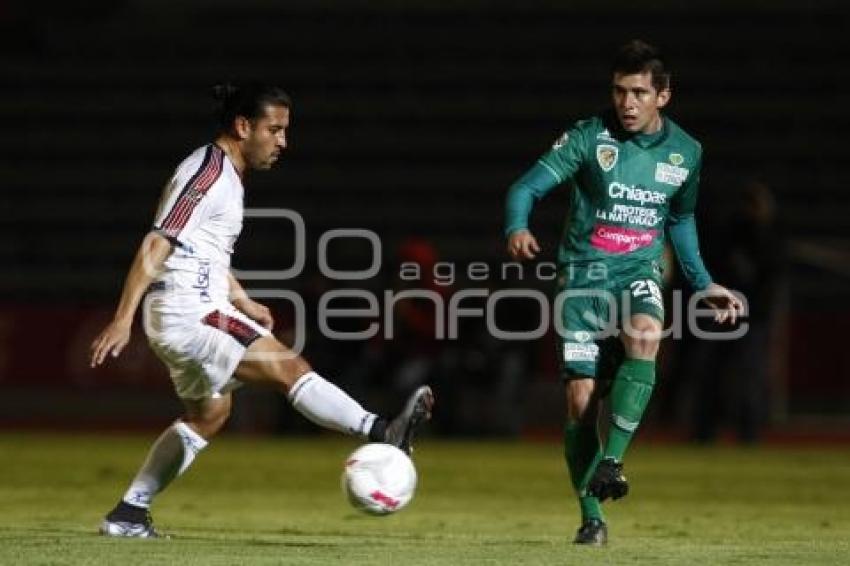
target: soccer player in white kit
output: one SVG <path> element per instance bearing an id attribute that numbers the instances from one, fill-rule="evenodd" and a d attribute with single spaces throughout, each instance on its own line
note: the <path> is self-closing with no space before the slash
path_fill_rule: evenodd
<path id="1" fill-rule="evenodd" d="M 158 537 L 149 510 L 154 497 L 188 468 L 196 456 L 223 426 L 231 411 L 231 390 L 245 382 L 274 387 L 285 394 L 294 408 L 318 425 L 375 441 L 393 444 L 408 452 L 416 428 L 430 417 L 434 399 L 429 386 L 419 387 L 410 397 L 401 413 L 391 422 L 365 410 L 340 389 L 311 370 L 310 365 L 272 336 L 273 319 L 268 308 L 250 299 L 229 270 L 233 245 L 241 230 L 243 215 L 243 179 L 248 171 L 270 169 L 285 148 L 291 105 L 290 97 L 280 88 L 248 83 L 237 88 L 231 85 L 216 87 L 216 97 L 221 101 L 220 130 L 214 142 L 196 150 L 179 165 L 165 188 L 152 230 L 144 239 L 129 270 L 114 319 L 91 344 L 91 365 L 96 368 L 109 356 L 117 357 L 129 341 L 132 322 L 139 305 L 144 299 L 144 327 L 151 347 L 168 368 L 176 391 L 185 408 L 184 415 L 160 435 L 120 502 L 105 516 L 99 532 L 112 537 Z"/>

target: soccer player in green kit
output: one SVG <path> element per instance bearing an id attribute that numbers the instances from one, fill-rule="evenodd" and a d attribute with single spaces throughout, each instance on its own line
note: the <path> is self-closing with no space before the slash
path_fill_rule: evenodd
<path id="1" fill-rule="evenodd" d="M 564 298 L 560 316 L 563 323 L 559 356 L 564 377 L 566 394 L 565 457 L 583 517 L 574 542 L 599 546 L 607 542 L 607 528 L 599 502 L 624 496 L 629 490 L 623 471 L 623 457 L 651 396 L 655 378 L 655 361 L 665 314 L 661 294 L 662 257 L 666 230 L 684 275 L 694 290 L 702 291 L 718 322 L 734 321 L 744 308 L 736 295 L 712 281 L 700 257 L 694 215 L 702 155 L 700 144 L 660 112 L 671 98 L 670 75 L 655 48 L 637 39 L 620 48 L 612 67 L 612 111 L 574 124 L 509 190 L 506 206 L 506 232 L 510 257 L 518 260 L 533 259 L 541 249 L 527 226 L 533 204 L 561 183 L 571 186 L 570 207 L 558 252 L 559 286 Z M 611 418 L 605 445 L 600 444 L 597 423 L 601 397 L 610 394 Z M 618 339 L 604 339 L 611 323 L 621 326 Z"/>

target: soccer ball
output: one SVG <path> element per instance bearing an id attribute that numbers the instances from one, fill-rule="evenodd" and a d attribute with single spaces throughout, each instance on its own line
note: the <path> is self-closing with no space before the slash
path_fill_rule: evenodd
<path id="1" fill-rule="evenodd" d="M 417 481 L 417 474 L 411 459 L 402 451 L 393 445 L 381 443 L 371 443 L 362 446 L 353 452 L 346 461 L 342 477 L 342 487 L 352 506 L 365 513 L 376 515 L 386 515 L 398 511 L 407 505 L 413 497 Z"/>

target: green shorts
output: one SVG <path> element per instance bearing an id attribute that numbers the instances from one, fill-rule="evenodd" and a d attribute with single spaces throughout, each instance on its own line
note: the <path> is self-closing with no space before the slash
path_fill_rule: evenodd
<path id="1" fill-rule="evenodd" d="M 610 380 L 623 358 L 623 348 L 618 334 L 624 318 L 637 314 L 646 314 L 664 324 L 664 309 L 662 293 L 662 270 L 659 263 L 650 261 L 632 262 L 622 260 L 616 263 L 597 262 L 590 264 L 569 264 L 561 268 L 555 305 L 560 311 L 560 324 L 556 329 L 560 339 L 558 356 L 564 379 L 573 379 L 577 377 L 590 377 L 602 380 Z"/>

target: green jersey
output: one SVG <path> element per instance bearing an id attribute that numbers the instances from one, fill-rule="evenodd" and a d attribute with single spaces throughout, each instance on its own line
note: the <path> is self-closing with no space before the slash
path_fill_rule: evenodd
<path id="1" fill-rule="evenodd" d="M 659 261 L 663 250 L 665 225 L 692 218 L 697 198 L 702 153 L 700 144 L 671 120 L 664 116 L 662 128 L 654 134 L 627 134 L 620 129 L 614 115 L 594 117 L 577 123 L 557 140 L 549 151 L 539 158 L 538 165 L 511 187 L 507 201 L 506 234 L 527 228 L 528 217 L 534 202 L 563 182 L 571 185 L 570 207 L 558 254 L 559 263 L 565 263 L 619 259 Z"/>

